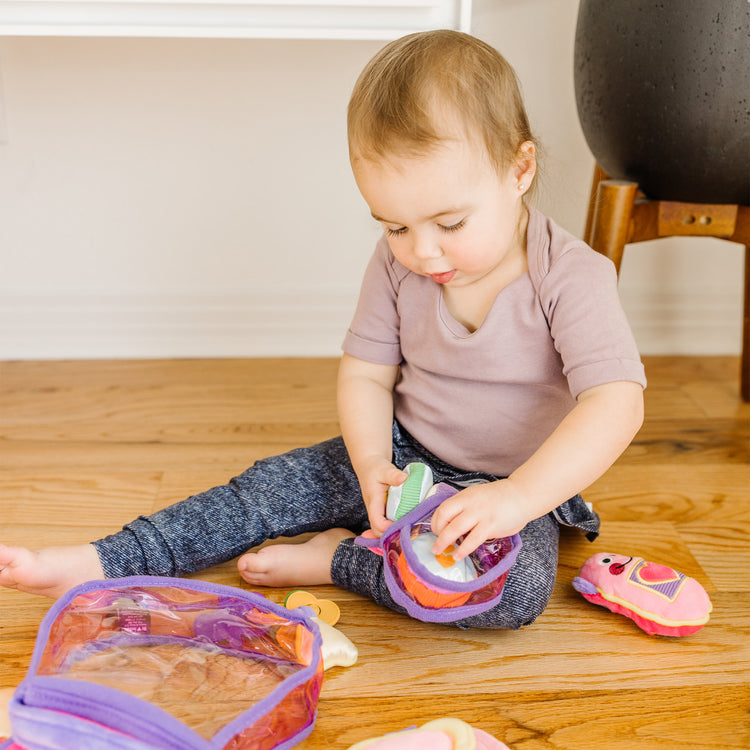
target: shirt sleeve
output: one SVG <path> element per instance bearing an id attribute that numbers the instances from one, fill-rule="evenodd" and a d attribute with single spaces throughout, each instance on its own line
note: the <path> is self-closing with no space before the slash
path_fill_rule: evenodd
<path id="1" fill-rule="evenodd" d="M 398 310 L 398 298 L 400 283 L 402 276 L 391 253 L 386 240 L 382 238 L 377 245 L 365 272 L 355 313 L 342 345 L 343 352 L 360 359 L 378 364 L 393 365 L 401 364 L 402 359 L 400 340 L 400 316 Z"/>
<path id="2" fill-rule="evenodd" d="M 588 388 L 614 381 L 632 381 L 646 387 L 645 373 L 635 341 L 619 298 L 616 271 L 612 261 L 578 241 L 568 245 L 554 258 L 540 288 L 540 299 L 544 307 L 554 344 L 563 361 L 563 373 L 567 379 L 571 394 L 575 397 Z"/>

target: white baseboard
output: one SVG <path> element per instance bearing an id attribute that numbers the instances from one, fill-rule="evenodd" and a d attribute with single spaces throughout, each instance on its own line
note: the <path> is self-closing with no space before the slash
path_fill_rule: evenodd
<path id="1" fill-rule="evenodd" d="M 312 291 L 288 290 L 284 292 L 242 295 L 154 294 L 3 294 L 0 298 L 0 359 L 55 359 L 185 357 L 323 356 L 337 356 L 356 303 L 356 294 L 350 290 L 329 289 Z M 702 355 L 739 354 L 741 346 L 741 300 L 720 290 L 700 293 L 653 293 L 622 290 L 623 303 L 642 354 L 683 354 Z"/>
<path id="2" fill-rule="evenodd" d="M 39 359 L 241 357 L 268 356 L 339 356 L 341 342 L 354 310 L 357 294 L 339 289 L 313 292 L 294 290 L 277 293 L 251 293 L 247 295 L 149 294 L 14 294 L 0 296 L 0 359 Z"/>
<path id="3" fill-rule="evenodd" d="M 735 289 L 729 290 L 718 289 L 707 292 L 655 292 L 621 289 L 620 296 L 642 355 L 737 355 L 741 353 L 742 331 L 742 299 L 737 296 Z"/>

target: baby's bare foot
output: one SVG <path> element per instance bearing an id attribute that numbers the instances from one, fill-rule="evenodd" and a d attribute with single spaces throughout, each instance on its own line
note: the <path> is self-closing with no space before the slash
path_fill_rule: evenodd
<path id="1" fill-rule="evenodd" d="M 105 578 L 95 547 L 89 544 L 61 547 L 50 547 L 37 550 L 0 545 L 0 585 L 6 587 L 29 593 L 58 598 L 72 587 L 87 581 Z"/>
<path id="2" fill-rule="evenodd" d="M 346 529 L 334 528 L 318 534 L 301 544 L 276 544 L 265 547 L 256 552 L 245 553 L 238 561 L 238 568 L 241 576 L 247 583 L 272 587 L 328 584 L 332 583 L 330 571 L 333 556 L 340 542 L 346 538 L 354 538 L 354 534 Z"/>

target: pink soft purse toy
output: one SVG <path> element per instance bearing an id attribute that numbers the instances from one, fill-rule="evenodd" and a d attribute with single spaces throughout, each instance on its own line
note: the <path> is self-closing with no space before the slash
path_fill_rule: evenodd
<path id="1" fill-rule="evenodd" d="M 437 556 L 431 550 L 436 538 L 431 529 L 431 517 L 439 505 L 460 490 L 444 482 L 432 485 L 432 471 L 423 464 L 413 463 L 407 467 L 408 479 L 402 486 L 389 493 L 386 515 L 394 521 L 378 539 L 368 532 L 357 538 L 356 543 L 384 557 L 384 578 L 393 599 L 413 617 L 426 622 L 452 622 L 481 613 L 497 605 L 501 598 L 508 573 L 520 550 L 522 542 L 518 534 L 506 538 L 486 540 L 464 560 L 455 561 L 450 548 Z"/>
<path id="2" fill-rule="evenodd" d="M 630 618 L 646 633 L 670 636 L 683 636 L 698 632 L 708 621 L 712 606 L 707 593 L 699 582 L 667 566 L 646 561 L 642 558 L 604 553 L 600 553 L 589 558 L 582 566 L 578 577 L 574 579 L 573 586 L 587 600 Z"/>
<path id="3" fill-rule="evenodd" d="M 418 728 L 412 728 L 363 741 L 351 746 L 348 750 L 510 750 L 507 746 L 482 730 L 477 729 L 458 719 L 450 718 L 443 718 L 429 722 Z"/>

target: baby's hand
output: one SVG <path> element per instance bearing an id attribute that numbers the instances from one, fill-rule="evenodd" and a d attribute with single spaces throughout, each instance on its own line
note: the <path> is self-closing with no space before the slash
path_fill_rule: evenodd
<path id="1" fill-rule="evenodd" d="M 444 501 L 436 510 L 431 521 L 432 530 L 438 537 L 432 549 L 434 554 L 440 554 L 451 545 L 456 543 L 461 536 L 466 536 L 453 554 L 455 561 L 463 559 L 476 549 L 480 544 L 489 539 L 507 537 L 519 532 L 529 521 L 524 512 L 524 500 L 509 480 L 498 481 L 470 486 Z"/>
<path id="2" fill-rule="evenodd" d="M 372 530 L 379 536 L 391 525 L 392 521 L 386 518 L 385 513 L 387 494 L 389 487 L 403 484 L 408 475 L 390 462 L 379 456 L 373 456 L 363 465 L 358 466 L 358 477 Z"/>

